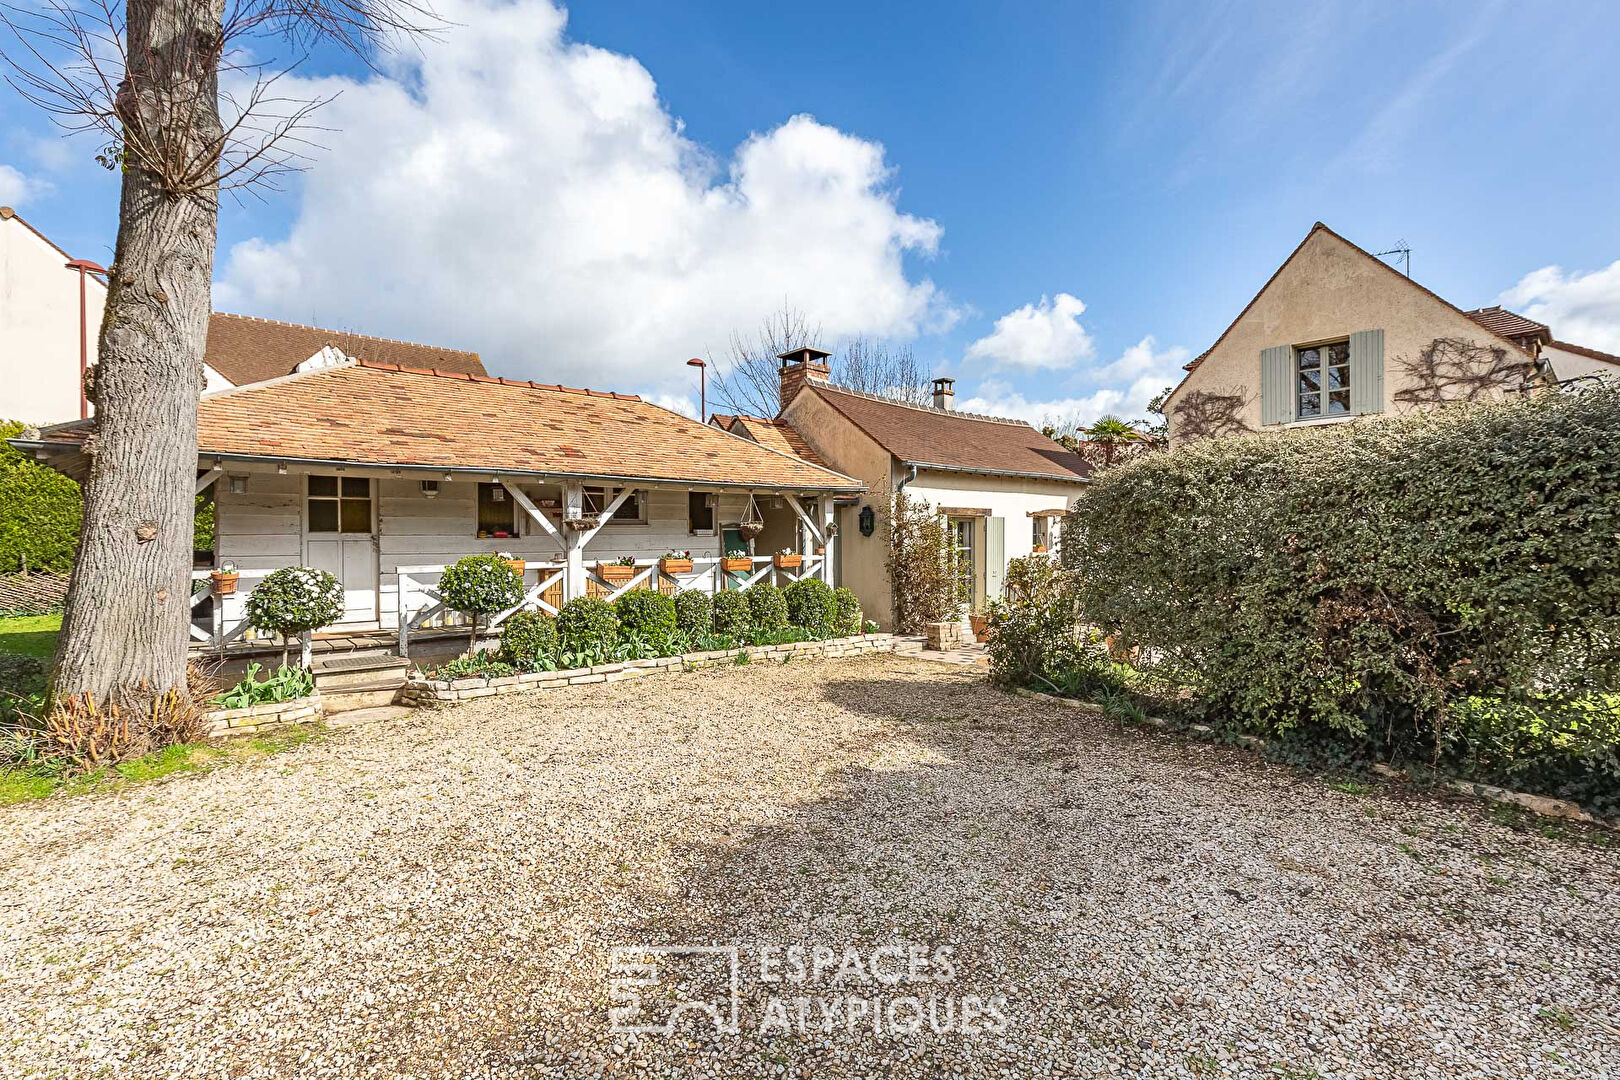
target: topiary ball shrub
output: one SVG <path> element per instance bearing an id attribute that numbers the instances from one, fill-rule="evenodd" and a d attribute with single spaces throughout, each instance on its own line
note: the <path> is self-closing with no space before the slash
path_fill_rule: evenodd
<path id="1" fill-rule="evenodd" d="M 694 590 L 687 590 L 678 593 L 674 598 L 677 630 L 690 635 L 710 634 L 713 623 L 714 604 L 708 594 Z"/>
<path id="2" fill-rule="evenodd" d="M 835 589 L 833 594 L 836 608 L 835 631 L 839 636 L 853 636 L 861 633 L 863 629 L 863 612 L 857 595 L 846 586 Z"/>
<path id="3" fill-rule="evenodd" d="M 790 583 L 782 592 L 788 620 L 790 624 L 818 637 L 827 636 L 834 632 L 837 613 L 837 605 L 831 587 L 821 580 L 812 577 Z"/>
<path id="4" fill-rule="evenodd" d="M 501 629 L 501 660 L 516 667 L 532 666 L 536 661 L 549 658 L 555 651 L 558 643 L 558 634 L 555 622 L 549 617 L 536 611 L 521 611 L 514 614 L 503 623 Z"/>
<path id="5" fill-rule="evenodd" d="M 274 572 L 264 578 L 250 593 L 245 603 L 245 615 L 249 624 L 259 630 L 280 635 L 285 643 L 290 638 L 337 622 L 342 618 L 345 608 L 344 590 L 337 578 L 329 572 L 305 567 L 289 567 Z M 284 647 L 283 666 L 288 662 Z"/>
<path id="6" fill-rule="evenodd" d="M 716 594 L 713 603 L 713 629 L 715 633 L 729 636 L 739 641 L 753 629 L 753 615 L 747 592 L 735 590 L 727 590 Z"/>
<path id="7" fill-rule="evenodd" d="M 619 630 L 619 619 L 612 606 L 601 598 L 579 597 L 564 604 L 558 615 L 556 629 L 563 648 L 574 652 L 609 649 L 617 643 Z"/>
<path id="8" fill-rule="evenodd" d="M 677 625 L 677 614 L 675 602 L 671 597 L 650 589 L 636 589 L 622 594 L 614 603 L 614 609 L 619 621 L 621 633 L 635 634 L 648 639 L 662 639 L 673 633 Z"/>
<path id="9" fill-rule="evenodd" d="M 788 624 L 787 608 L 780 589 L 771 584 L 758 584 L 746 591 L 752 614 L 752 620 L 754 628 L 761 631 L 772 632 L 786 629 Z"/>
<path id="10" fill-rule="evenodd" d="M 520 603 L 524 594 L 521 575 L 505 559 L 493 554 L 465 556 L 443 572 L 438 583 L 438 591 L 448 606 L 471 616 L 469 651 L 475 649 L 480 616 L 506 610 Z"/>

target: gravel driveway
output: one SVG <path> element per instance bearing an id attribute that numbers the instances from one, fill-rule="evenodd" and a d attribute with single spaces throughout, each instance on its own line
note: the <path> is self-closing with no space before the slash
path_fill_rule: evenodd
<path id="1" fill-rule="evenodd" d="M 1585 833 L 1555 839 L 1500 823 L 1475 803 L 1344 792 L 1235 752 L 1117 728 L 1097 716 L 998 694 L 972 672 L 889 657 L 732 668 L 466 705 L 334 735 L 262 763 L 0 811 L 0 1076 L 728 1076 L 1603 1077 L 1620 1075 L 1620 851 Z M 737 1034 L 689 1012 L 671 1037 L 612 1032 L 610 974 L 636 973 L 612 946 L 740 946 Z M 725 989 L 726 951 L 665 958 L 657 986 L 628 985 L 654 1023 L 674 1005 L 677 979 L 698 996 Z M 791 973 L 788 946 L 804 947 L 805 980 L 762 982 L 761 955 Z"/>

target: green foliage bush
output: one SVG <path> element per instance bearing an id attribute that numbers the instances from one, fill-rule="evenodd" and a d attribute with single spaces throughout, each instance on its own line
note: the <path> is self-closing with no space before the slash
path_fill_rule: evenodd
<path id="1" fill-rule="evenodd" d="M 861 633 L 863 629 L 863 613 L 858 596 L 848 587 L 838 587 L 833 593 L 836 608 L 835 633 L 839 636 L 853 636 Z"/>
<path id="2" fill-rule="evenodd" d="M 29 459 L 2 440 L 20 436 L 26 425 L 16 421 L 0 423 L 0 572 L 16 572 L 23 569 L 71 572 L 77 548 L 82 514 L 82 499 L 78 483 L 50 468 Z"/>
<path id="3" fill-rule="evenodd" d="M 517 605 L 524 596 L 522 575 L 506 559 L 494 554 L 467 555 L 443 570 L 436 589 L 449 607 L 469 615 L 471 620 L 469 652 L 475 651 L 480 616 L 501 612 Z"/>
<path id="4" fill-rule="evenodd" d="M 926 623 L 950 620 L 958 616 L 968 599 L 958 572 L 956 546 L 949 525 L 929 503 L 902 493 L 894 495 L 887 524 L 887 568 L 891 584 L 894 628 L 901 634 L 920 633 Z"/>
<path id="5" fill-rule="evenodd" d="M 635 589 L 621 594 L 613 605 L 623 633 L 639 635 L 650 640 L 665 639 L 677 629 L 677 615 L 675 601 L 663 593 L 649 589 Z"/>
<path id="6" fill-rule="evenodd" d="M 539 611 L 518 611 L 501 624 L 501 660 L 516 667 L 534 667 L 538 661 L 550 658 L 557 648 L 559 637 L 555 622 Z"/>
<path id="7" fill-rule="evenodd" d="M 261 704 L 289 701 L 313 695 L 315 688 L 313 675 L 305 669 L 284 664 L 261 681 L 258 677 L 262 667 L 257 661 L 248 665 L 243 680 L 215 697 L 215 704 L 221 708 L 232 709 L 246 708 Z"/>
<path id="8" fill-rule="evenodd" d="M 601 598 L 579 597 L 565 603 L 559 612 L 556 628 L 562 648 L 571 652 L 587 652 L 595 650 L 609 650 L 618 642 L 619 620 L 612 606 Z"/>
<path id="9" fill-rule="evenodd" d="M 696 636 L 710 633 L 713 623 L 713 603 L 707 593 L 695 590 L 686 590 L 678 593 L 674 598 L 677 628 L 684 633 Z"/>
<path id="10" fill-rule="evenodd" d="M 787 608 L 780 589 L 768 583 L 762 583 L 753 586 L 744 593 L 748 600 L 754 629 L 764 631 L 775 631 L 787 629 L 788 624 Z"/>
<path id="11" fill-rule="evenodd" d="M 1615 539 L 1620 533 L 1620 387 L 1459 406 L 1374 421 L 1208 441 L 1100 471 L 1066 519 L 1061 558 L 1073 574 L 1080 615 L 1128 648 L 1141 647 L 1141 664 L 1192 692 L 1206 714 L 1270 735 L 1463 769 L 1482 779 L 1535 778 L 1540 790 L 1613 806 L 1620 803 L 1612 695 L 1620 681 L 1620 573 L 1615 572 Z"/>
<path id="12" fill-rule="evenodd" d="M 741 640 L 753 630 L 753 616 L 748 591 L 726 590 L 715 595 L 713 603 L 713 633 Z"/>
<path id="13" fill-rule="evenodd" d="M 250 625 L 259 630 L 279 634 L 285 638 L 323 627 L 339 621 L 345 610 L 344 593 L 341 583 L 330 572 L 304 567 L 288 567 L 269 574 L 250 592 L 245 605 L 245 615 Z"/>
<path id="14" fill-rule="evenodd" d="M 813 578 L 806 578 L 791 583 L 782 590 L 788 622 L 793 626 L 801 628 L 818 637 L 826 637 L 834 632 L 838 614 L 838 607 L 832 589 L 823 581 Z"/>

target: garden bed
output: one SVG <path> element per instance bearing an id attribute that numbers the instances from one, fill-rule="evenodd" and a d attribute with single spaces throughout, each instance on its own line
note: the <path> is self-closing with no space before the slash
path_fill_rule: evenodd
<path id="1" fill-rule="evenodd" d="M 793 657 L 816 658 L 838 658 L 894 651 L 895 640 L 892 634 L 875 633 L 820 640 L 745 647 L 602 664 L 589 667 L 525 673 L 493 678 L 470 677 L 453 680 L 432 679 L 419 673 L 413 674 L 398 698 L 403 705 L 421 706 L 439 702 L 452 702 L 575 685 L 623 681 L 663 672 L 678 671 L 724 663 L 739 663 Z"/>
<path id="2" fill-rule="evenodd" d="M 322 714 L 322 702 L 319 693 L 311 696 L 235 709 L 220 709 L 204 712 L 205 734 L 209 737 L 252 735 L 319 720 Z"/>

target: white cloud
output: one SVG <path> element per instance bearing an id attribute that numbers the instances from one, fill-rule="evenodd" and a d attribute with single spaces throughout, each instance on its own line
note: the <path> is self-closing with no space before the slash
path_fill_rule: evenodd
<path id="1" fill-rule="evenodd" d="M 851 334 L 903 337 L 949 323 L 954 311 L 930 280 L 908 275 L 905 258 L 935 253 L 942 231 L 934 221 L 900 212 L 882 146 L 798 115 L 748 138 L 723 162 L 689 138 L 660 100 L 652 75 L 633 58 L 565 40 L 566 13 L 545 0 L 451 0 L 435 8 L 454 28 L 393 60 L 387 74 L 361 82 L 329 78 L 277 90 L 342 94 L 319 118 L 336 130 L 302 182 L 297 217 L 284 239 L 252 239 L 233 247 L 215 290 L 216 306 L 481 350 L 490 369 L 511 376 L 671 393 L 687 391 L 686 357 L 722 350 L 733 329 L 747 333 L 786 300 L 804 311 L 832 339 Z"/>
<path id="2" fill-rule="evenodd" d="M 1157 351 L 1151 334 L 1125 350 L 1120 357 L 1088 374 L 1085 382 L 1106 384 L 1085 395 L 1032 400 L 1003 380 L 993 379 L 982 381 L 973 396 L 959 403 L 960 410 L 1023 419 L 1039 427 L 1043 421 L 1071 419 L 1086 425 L 1105 414 L 1117 414 L 1128 420 L 1147 418 L 1146 406 L 1154 397 L 1179 380 L 1181 366 L 1190 355 L 1187 349 L 1177 346 Z"/>
<path id="3" fill-rule="evenodd" d="M 20 206 L 49 192 L 53 188 L 49 182 L 25 175 L 13 166 L 0 163 L 0 204 L 15 207 Z"/>
<path id="4" fill-rule="evenodd" d="M 998 318 L 989 334 L 972 342 L 966 349 L 965 359 L 983 361 L 999 369 L 1012 368 L 1030 370 L 1067 368 L 1094 354 L 1096 345 L 1079 320 L 1086 309 L 1084 302 L 1066 292 L 1050 297 L 1042 296 L 1038 303 L 1024 305 Z"/>
<path id="5" fill-rule="evenodd" d="M 1512 288 L 1500 295 L 1499 303 L 1532 319 L 1550 326 L 1556 339 L 1610 352 L 1620 352 L 1620 259 L 1605 268 L 1588 273 L 1567 273 L 1559 266 L 1547 266 L 1527 274 Z"/>

